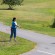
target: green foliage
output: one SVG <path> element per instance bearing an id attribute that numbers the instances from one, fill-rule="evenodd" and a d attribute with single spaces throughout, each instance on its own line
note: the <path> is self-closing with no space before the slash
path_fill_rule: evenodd
<path id="1" fill-rule="evenodd" d="M 23 0 L 3 0 L 3 3 L 10 5 L 21 5 L 21 4 Z"/>

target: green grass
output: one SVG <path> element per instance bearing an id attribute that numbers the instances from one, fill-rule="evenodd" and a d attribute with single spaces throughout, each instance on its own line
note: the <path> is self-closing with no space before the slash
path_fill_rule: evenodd
<path id="1" fill-rule="evenodd" d="M 11 42 L 7 41 L 9 40 L 9 36 L 11 35 L 1 32 L 0 33 L 0 55 L 18 55 L 29 51 L 35 47 L 35 43 L 32 42 L 28 40 L 18 37 L 16 39 L 16 43 L 12 38 L 12 41 Z"/>
<path id="2" fill-rule="evenodd" d="M 0 21 L 7 25 L 10 25 L 11 27 L 12 18 L 14 17 L 18 18 L 17 19 L 18 24 L 22 27 L 21 28 L 32 30 L 37 32 L 46 34 L 50 35 L 55 36 L 55 29 L 50 28 L 49 26 L 52 25 L 55 14 L 55 0 L 24 0 L 23 5 L 21 6 L 15 6 L 14 9 L 16 10 L 0 10 Z M 9 7 L 6 5 L 0 5 L 0 9 L 6 9 Z"/>
<path id="3" fill-rule="evenodd" d="M 24 0 L 24 2 L 28 4 L 29 3 L 41 3 L 46 2 L 53 1 L 55 0 Z"/>

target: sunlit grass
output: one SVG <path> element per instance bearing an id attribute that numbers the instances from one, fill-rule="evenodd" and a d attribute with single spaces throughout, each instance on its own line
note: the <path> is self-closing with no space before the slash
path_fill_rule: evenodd
<path id="1" fill-rule="evenodd" d="M 55 7 L 54 9 L 55 5 L 55 0 L 24 0 L 23 5 L 21 6 L 15 6 L 13 7 L 14 9 L 15 10 L 0 10 L 0 21 L 7 25 L 11 25 L 12 19 L 14 17 L 18 18 L 17 19 L 18 24 L 22 27 L 21 28 L 32 30 L 38 32 L 46 34 L 55 36 L 53 33 L 55 33 L 54 31 L 55 29 L 50 28 L 50 25 L 52 25 L 54 17 L 55 17 Z M 6 9 L 9 7 L 6 5 L 0 5 L 0 8 L 3 9 L 1 8 Z"/>
<path id="2" fill-rule="evenodd" d="M 35 43 L 32 42 L 28 40 L 18 37 L 16 39 L 16 43 L 12 38 L 12 41 L 10 43 L 9 40 L 10 36 L 9 38 L 10 35 L 2 32 L 0 32 L 0 55 L 18 55 L 23 53 L 29 51 L 35 47 Z"/>

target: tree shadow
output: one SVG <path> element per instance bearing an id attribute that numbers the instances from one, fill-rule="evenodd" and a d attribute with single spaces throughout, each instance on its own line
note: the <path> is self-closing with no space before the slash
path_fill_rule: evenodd
<path id="1" fill-rule="evenodd" d="M 0 42 L 10 42 L 10 40 L 1 40 Z"/>
<path id="2" fill-rule="evenodd" d="M 4 8 L 0 8 L 0 10 L 14 10 L 16 9 L 11 9 L 7 8 L 9 9 Z"/>

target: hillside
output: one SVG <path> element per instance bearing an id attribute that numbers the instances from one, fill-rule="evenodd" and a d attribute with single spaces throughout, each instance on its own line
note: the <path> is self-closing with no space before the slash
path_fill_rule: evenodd
<path id="1" fill-rule="evenodd" d="M 0 21 L 7 25 L 11 25 L 11 21 L 13 17 L 16 17 L 17 19 L 18 24 L 20 24 L 22 28 L 31 30 L 42 33 L 55 36 L 55 29 L 50 28 L 49 26 L 52 25 L 54 17 L 55 17 L 55 0 L 24 0 L 24 1 L 22 5 L 23 6 L 17 6 L 19 5 L 12 7 L 16 10 L 6 10 L 8 7 L 8 5 L 3 4 L 5 5 L 0 5 Z M 8 20 L 9 20 L 9 21 L 8 22 Z"/>

